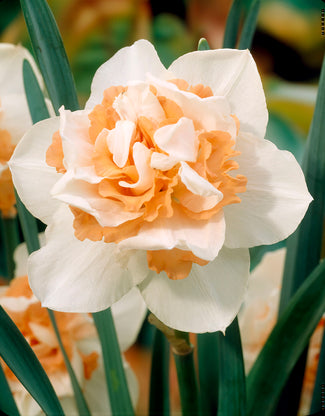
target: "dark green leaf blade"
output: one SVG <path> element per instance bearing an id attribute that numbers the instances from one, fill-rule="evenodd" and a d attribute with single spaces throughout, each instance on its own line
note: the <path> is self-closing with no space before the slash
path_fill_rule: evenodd
<path id="1" fill-rule="evenodd" d="M 261 0 L 253 0 L 250 7 L 246 18 L 244 23 L 239 42 L 238 49 L 250 49 L 252 44 L 253 39 L 257 24 L 257 20 L 261 2 Z"/>
<path id="2" fill-rule="evenodd" d="M 244 365 L 239 327 L 237 318 L 236 318 L 227 329 L 225 336 L 219 332 L 218 334 L 218 350 L 219 360 L 218 369 L 219 373 L 218 406 L 218 416 L 242 416 L 246 415 L 246 390 Z"/>
<path id="3" fill-rule="evenodd" d="M 169 344 L 163 333 L 159 330 L 155 328 L 154 340 L 152 354 L 150 384 L 149 411 L 149 416 L 169 416 L 170 412 L 169 389 Z"/>
<path id="4" fill-rule="evenodd" d="M 269 416 L 273 414 L 283 387 L 302 352 L 307 345 L 310 337 L 317 325 L 325 309 L 325 262 L 322 262 L 305 281 L 293 297 L 283 312 L 257 359 L 247 378 L 247 416 Z"/>
<path id="5" fill-rule="evenodd" d="M 219 334 L 215 332 L 213 333 L 203 333 L 197 335 L 197 350 L 199 374 L 200 399 L 203 415 L 212 416 L 217 415 L 218 403 L 218 349 L 218 340 Z"/>
<path id="6" fill-rule="evenodd" d="M 16 326 L 0 305 L 0 354 L 5 362 L 36 401 L 48 416 L 64 416 L 63 411 L 53 388 L 45 372 L 31 348 Z"/>
<path id="7" fill-rule="evenodd" d="M 8 278 L 11 279 L 14 277 L 14 272 L 15 266 L 13 256 L 15 250 L 19 243 L 19 235 L 18 222 L 16 217 L 10 218 L 8 217 L 6 218 L 2 216 L 4 242 L 6 257 L 6 261 L 8 274 Z"/>
<path id="8" fill-rule="evenodd" d="M 79 109 L 78 101 L 73 78 L 66 53 L 64 47 L 59 31 L 52 13 L 46 1 L 44 0 L 21 0 L 21 6 L 36 56 L 53 106 L 56 112 L 63 105 L 72 111 Z"/>
<path id="9" fill-rule="evenodd" d="M 6 378 L 3 370 L 0 364 L 0 414 L 5 414 L 13 416 L 20 416 L 18 409 L 12 394 Z"/>
<path id="10" fill-rule="evenodd" d="M 101 342 L 106 380 L 112 412 L 115 415 L 126 415 L 130 416 L 135 415 L 129 393 L 121 356 L 115 328 L 110 308 L 106 309 L 106 310 L 92 314 L 97 330 Z"/>
<path id="11" fill-rule="evenodd" d="M 237 40 L 240 23 L 241 15 L 243 11 L 243 7 L 242 0 L 233 0 L 231 8 L 228 15 L 224 36 L 223 44 L 223 48 L 235 48 Z"/>

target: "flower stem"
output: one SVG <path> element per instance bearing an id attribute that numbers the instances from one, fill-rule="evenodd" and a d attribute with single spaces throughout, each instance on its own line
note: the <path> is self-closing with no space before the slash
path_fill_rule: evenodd
<path id="1" fill-rule="evenodd" d="M 181 403 L 182 412 L 183 416 L 196 416 L 200 415 L 199 397 L 195 366 L 194 365 L 194 360 L 193 345 L 190 352 L 189 350 L 186 354 L 180 354 L 174 351 L 173 354 L 176 366 L 179 387 Z"/>
<path id="2" fill-rule="evenodd" d="M 154 325 L 162 332 L 170 343 L 174 358 L 175 361 L 181 401 L 182 415 L 185 416 L 200 416 L 201 412 L 199 400 L 199 393 L 195 366 L 194 363 L 194 348 L 190 341 L 188 332 L 182 332 L 171 328 L 167 326 L 151 313 L 148 318 L 149 322 Z"/>
<path id="3" fill-rule="evenodd" d="M 162 332 L 155 328 L 154 343 L 153 342 L 152 361 L 150 383 L 150 393 L 149 412 L 149 416 L 169 416 L 170 412 L 169 393 L 169 344 L 166 338 Z"/>

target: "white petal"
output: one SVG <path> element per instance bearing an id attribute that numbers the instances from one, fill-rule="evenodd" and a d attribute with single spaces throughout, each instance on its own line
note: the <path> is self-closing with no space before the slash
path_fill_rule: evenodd
<path id="1" fill-rule="evenodd" d="M 46 229 L 46 245 L 29 257 L 28 272 L 31 288 L 43 305 L 55 310 L 70 312 L 95 312 L 105 309 L 121 298 L 125 294 L 136 284 L 147 276 L 145 274 L 140 276 L 120 267 L 115 257 L 115 251 L 116 245 L 100 242 L 80 241 L 75 238 L 72 226 L 73 217 L 67 208 L 63 207 L 54 217 L 54 222 Z"/>
<path id="2" fill-rule="evenodd" d="M 17 93 L 20 94 L 24 94 L 23 73 L 23 60 L 27 59 L 31 65 L 41 87 L 43 87 L 43 82 L 39 71 L 32 56 L 27 49 L 19 45 L 14 45 L 6 43 L 0 43 L 0 60 L 1 64 L 0 69 L 0 100 L 1 102 L 4 95 Z"/>
<path id="3" fill-rule="evenodd" d="M 160 218 L 152 223 L 148 223 L 142 226 L 142 227 L 136 236 L 123 240 L 118 244 L 121 249 L 157 250 L 177 248 L 191 251 L 200 258 L 209 261 L 215 259 L 224 242 L 225 224 L 222 212 L 218 213 L 208 221 L 203 221 L 192 220 L 184 215 L 181 215 L 175 208 L 173 217 L 169 218 Z"/>
<path id="4" fill-rule="evenodd" d="M 32 125 L 32 123 L 28 107 L 27 101 L 24 94 L 9 94 L 4 96 L 0 96 L 0 103 L 1 107 L 0 112 L 0 129 L 7 130 L 11 136 L 11 140 L 13 144 L 17 144 L 22 137 L 25 133 Z"/>
<path id="5" fill-rule="evenodd" d="M 201 176 L 186 163 L 181 161 L 181 166 L 179 170 L 179 174 L 183 183 L 189 191 L 197 195 L 207 197 L 214 196 L 216 201 L 215 204 L 221 201 L 223 197 L 223 194 L 209 182 Z"/>
<path id="6" fill-rule="evenodd" d="M 183 280 L 170 280 L 165 273 L 150 277 L 141 283 L 140 290 L 149 309 L 165 324 L 178 330 L 198 333 L 219 331 L 224 331 L 237 314 L 244 296 L 249 272 L 249 257 L 248 250 L 243 249 L 233 250 L 223 248 L 216 259 L 205 266 L 200 266 L 193 264 L 191 274 Z"/>
<path id="7" fill-rule="evenodd" d="M 220 50 L 199 51 L 188 53 L 176 59 L 168 69 L 174 73 L 176 78 L 183 78 L 192 85 L 199 84 L 210 86 L 214 94 L 218 96 L 225 96 L 230 103 L 231 113 L 235 114 L 238 118 L 244 131 L 251 132 L 261 138 L 264 138 L 268 117 L 264 93 L 260 77 L 255 63 L 249 51 L 248 50 L 218 49 Z"/>
<path id="8" fill-rule="evenodd" d="M 210 97 L 203 99 L 192 93 L 184 91 L 180 91 L 173 83 L 158 79 L 148 74 L 148 80 L 154 85 L 157 90 L 158 94 L 166 97 L 179 105 L 183 112 L 184 116 L 200 123 L 204 129 L 208 131 L 213 130 L 219 130 L 228 132 L 233 140 L 236 136 L 236 125 L 234 120 L 231 116 L 230 108 L 229 104 L 225 98 L 220 96 L 214 97 Z"/>
<path id="9" fill-rule="evenodd" d="M 159 148 L 166 152 L 174 159 L 181 161 L 195 162 L 197 157 L 199 142 L 197 138 L 192 120 L 184 117 L 181 117 L 177 123 L 164 126 L 157 130 L 154 135 L 154 139 Z"/>
<path id="10" fill-rule="evenodd" d="M 146 315 L 147 310 L 146 305 L 138 289 L 135 287 L 122 298 L 112 305 L 112 311 L 121 350 L 124 351 L 128 349 L 136 340 Z"/>
<path id="11" fill-rule="evenodd" d="M 146 146 L 139 142 L 136 142 L 133 147 L 133 154 L 134 164 L 137 170 L 139 177 L 136 183 L 131 184 L 125 181 L 119 181 L 119 185 L 123 187 L 130 188 L 138 194 L 140 194 L 146 191 L 151 187 L 153 183 L 154 173 L 149 161 L 151 157 L 151 152 Z"/>
<path id="12" fill-rule="evenodd" d="M 107 393 L 107 388 L 105 380 L 105 375 L 102 364 L 98 369 L 96 369 L 92 375 L 91 379 L 85 382 L 84 391 L 85 397 L 90 409 L 92 416 L 108 416 L 112 415 Z M 129 390 L 132 402 L 134 407 L 136 406 L 139 395 L 139 391 L 138 382 L 136 377 L 134 373 L 125 360 L 124 363 L 124 368 L 127 380 Z M 67 412 L 66 414 L 70 416 Z"/>
<path id="13" fill-rule="evenodd" d="M 23 312 L 32 304 L 36 303 L 37 299 L 33 296 L 34 297 L 29 298 L 22 296 L 17 297 L 3 296 L 4 297 L 0 298 L 0 303 L 5 309 L 10 310 L 16 312 Z"/>
<path id="14" fill-rule="evenodd" d="M 86 105 L 86 108 L 92 108 L 97 104 L 102 102 L 104 90 L 111 86 L 125 85 L 132 80 L 145 81 L 146 73 L 149 72 L 157 77 L 166 76 L 167 71 L 161 62 L 152 44 L 145 40 L 139 40 L 129 47 L 123 48 L 97 70 L 94 77 L 91 88 L 91 95 Z"/>
<path id="15" fill-rule="evenodd" d="M 298 163 L 290 152 L 277 149 L 274 144 L 266 140 L 260 140 L 247 133 L 241 135 L 238 139 L 236 147 L 241 153 L 236 159 L 240 165 L 236 173 L 244 174 L 247 178 L 247 191 L 239 194 L 242 202 L 224 207 L 224 211 L 226 222 L 226 237 L 225 244 L 232 248 L 271 244 L 284 239 L 294 232 L 304 215 L 312 199 L 307 189 L 304 176 Z"/>
<path id="16" fill-rule="evenodd" d="M 29 326 L 32 330 L 33 334 L 37 339 L 39 341 L 43 344 L 45 344 L 52 347 L 57 347 L 58 343 L 57 338 L 52 328 L 50 327 L 44 326 L 32 321 L 30 323 L 29 321 Z"/>
<path id="17" fill-rule="evenodd" d="M 62 143 L 64 155 L 64 165 L 67 169 L 76 167 L 93 165 L 92 159 L 94 146 L 89 141 L 89 133 L 90 121 L 88 117 L 89 111 L 81 110 L 72 112 L 61 107 L 60 110 L 60 135 L 62 139 Z"/>
<path id="18" fill-rule="evenodd" d="M 151 158 L 150 162 L 150 166 L 154 169 L 158 169 L 162 171 L 165 171 L 170 169 L 176 165 L 179 161 L 178 160 L 164 154 L 163 153 L 153 152 Z"/>
<path id="19" fill-rule="evenodd" d="M 21 199 L 31 213 L 42 221 L 46 223 L 50 221 L 55 211 L 59 208 L 60 202 L 51 197 L 50 192 L 51 188 L 61 175 L 56 172 L 56 169 L 47 165 L 45 160 L 46 156 L 46 152 L 52 141 L 53 133 L 59 129 L 59 118 L 51 118 L 40 122 L 34 125 L 23 137 L 17 146 L 12 157 L 9 162 L 9 166 L 12 173 L 14 184 Z"/>
<path id="20" fill-rule="evenodd" d="M 15 272 L 15 277 L 23 276 L 27 275 L 27 264 L 28 256 L 29 256 L 26 243 L 20 243 L 16 248 L 14 252 Z M 45 234 L 43 233 L 39 233 L 38 235 L 41 245 L 42 246 L 45 242 Z"/>
<path id="21" fill-rule="evenodd" d="M 126 120 L 119 120 L 116 124 L 114 129 L 110 131 L 107 131 L 107 144 L 110 151 L 113 155 L 113 161 L 118 167 L 123 168 L 125 165 L 128 159 L 130 149 L 130 145 L 133 135 L 135 131 L 135 125 L 132 121 Z"/>
<path id="22" fill-rule="evenodd" d="M 80 209 L 94 216 L 101 225 L 104 226 L 115 227 L 127 221 L 140 217 L 143 213 L 133 213 L 124 211 L 124 206 L 121 202 L 106 198 L 101 197 L 98 193 L 97 186 L 76 178 L 75 171 L 67 171 L 54 186 L 52 189 L 51 194 L 55 199 Z"/>
<path id="23" fill-rule="evenodd" d="M 135 123 L 140 116 L 144 116 L 148 118 L 158 120 L 156 121 L 161 121 L 165 119 L 165 114 L 156 96 L 151 92 L 148 84 L 143 82 L 131 82 L 126 92 L 121 93 L 115 100 L 112 107 L 117 111 L 121 119 L 133 121 Z"/>

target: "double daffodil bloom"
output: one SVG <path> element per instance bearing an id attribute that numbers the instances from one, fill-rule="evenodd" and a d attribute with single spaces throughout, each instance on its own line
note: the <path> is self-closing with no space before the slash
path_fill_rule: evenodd
<path id="1" fill-rule="evenodd" d="M 46 245 L 30 257 L 29 275 L 33 291 L 45 306 L 62 311 L 99 311 L 113 304 L 133 287 L 138 287 L 148 307 L 163 323 L 178 330 L 194 332 L 223 331 L 236 316 L 243 299 L 249 272 L 249 247 L 278 242 L 293 232 L 303 217 L 311 200 L 301 169 L 291 153 L 279 150 L 264 138 L 268 116 L 262 84 L 254 60 L 248 51 L 226 49 L 194 52 L 180 57 L 166 70 L 153 47 L 148 41 L 142 40 L 121 50 L 99 68 L 94 77 L 90 97 L 84 110 L 74 112 L 61 108 L 59 117 L 46 120 L 35 125 L 24 137 L 15 151 L 10 166 L 19 195 L 30 211 L 48 225 L 46 232 Z"/>

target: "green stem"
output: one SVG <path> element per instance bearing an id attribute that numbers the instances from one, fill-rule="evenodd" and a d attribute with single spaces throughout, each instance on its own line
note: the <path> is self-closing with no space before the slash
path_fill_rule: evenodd
<path id="1" fill-rule="evenodd" d="M 153 345 L 150 384 L 149 416 L 169 416 L 170 412 L 169 393 L 169 344 L 163 333 L 159 330 L 155 329 L 154 341 Z"/>
<path id="2" fill-rule="evenodd" d="M 13 256 L 15 250 L 19 243 L 19 235 L 18 222 L 16 217 L 14 218 L 3 218 L 4 243 L 5 247 L 8 277 L 11 280 L 14 276 L 15 265 Z"/>
<path id="3" fill-rule="evenodd" d="M 194 362 L 194 358 L 193 347 L 185 354 L 179 354 L 173 350 L 174 361 L 175 360 L 177 374 L 180 394 L 182 413 L 183 416 L 198 416 L 201 414 L 199 402 L 199 395 L 198 386 L 195 367 Z M 187 333 L 183 333 L 176 331 L 176 335 L 183 338 L 189 343 L 189 336 Z"/>

